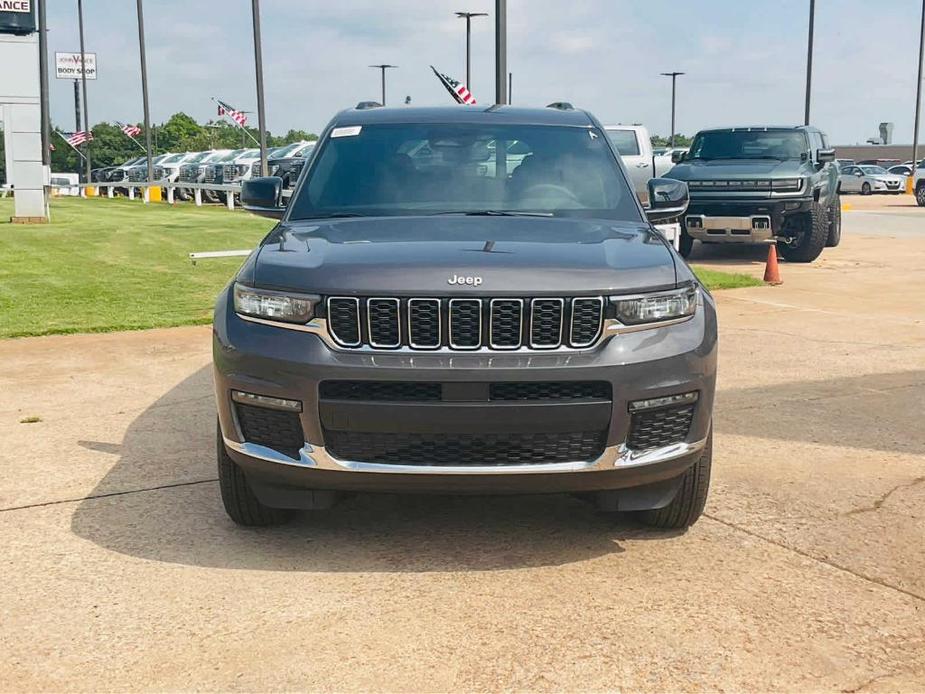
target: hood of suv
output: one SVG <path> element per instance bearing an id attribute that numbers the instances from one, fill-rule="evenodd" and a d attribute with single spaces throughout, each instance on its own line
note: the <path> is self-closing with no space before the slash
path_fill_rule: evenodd
<path id="1" fill-rule="evenodd" d="M 806 162 L 796 160 L 732 159 L 710 160 L 695 160 L 678 163 L 667 173 L 666 177 L 684 181 L 711 180 L 733 178 L 741 180 L 753 179 L 795 178 L 805 174 Z"/>
<path id="2" fill-rule="evenodd" d="M 287 223 L 280 226 L 260 250 L 255 262 L 253 279 L 257 286 L 327 295 L 396 296 L 533 295 L 592 295 L 653 290 L 677 286 L 674 256 L 661 237 L 646 224 L 563 218 L 438 216 L 434 217 L 384 217 Z M 462 285 L 452 281 L 464 277 Z"/>

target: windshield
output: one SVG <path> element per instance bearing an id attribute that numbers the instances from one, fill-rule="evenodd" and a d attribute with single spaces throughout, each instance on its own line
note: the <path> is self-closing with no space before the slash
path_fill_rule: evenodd
<path id="1" fill-rule="evenodd" d="M 271 155 L 275 158 L 281 158 L 286 157 L 304 145 L 301 143 L 290 143 L 290 144 L 278 147 L 272 151 Z"/>
<path id="2" fill-rule="evenodd" d="M 176 154 L 168 157 L 163 160 L 162 164 L 169 164 L 176 163 L 182 160 L 186 156 L 183 152 L 179 154 Z"/>
<path id="3" fill-rule="evenodd" d="M 723 159 L 759 159 L 798 160 L 809 151 L 804 132 L 792 130 L 763 130 L 757 131 L 737 130 L 735 131 L 711 131 L 699 133 L 691 146 L 688 159 L 712 160 Z"/>
<path id="4" fill-rule="evenodd" d="M 292 157 L 304 157 L 312 151 L 316 143 L 308 143 L 310 144 L 303 145 L 293 153 Z"/>
<path id="5" fill-rule="evenodd" d="M 201 152 L 196 154 L 189 159 L 188 159 L 186 163 L 196 163 L 200 162 L 211 154 L 211 152 L 207 151 L 205 152 Z"/>
<path id="6" fill-rule="evenodd" d="M 887 171 L 883 168 L 879 166 L 870 165 L 866 165 L 860 167 L 864 173 L 874 175 L 878 175 L 887 174 Z"/>
<path id="7" fill-rule="evenodd" d="M 477 124 L 377 124 L 334 129 L 315 158 L 310 175 L 291 206 L 290 219 L 342 216 L 509 213 L 596 217 L 640 221 L 640 216 L 635 199 L 602 132 L 584 127 Z"/>
<path id="8" fill-rule="evenodd" d="M 241 155 L 245 150 L 239 149 L 240 150 L 235 150 L 228 153 L 216 160 L 218 162 L 228 162 L 232 161 Z"/>

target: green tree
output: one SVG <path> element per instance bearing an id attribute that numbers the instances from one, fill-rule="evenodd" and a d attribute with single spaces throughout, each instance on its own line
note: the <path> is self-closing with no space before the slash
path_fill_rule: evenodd
<path id="1" fill-rule="evenodd" d="M 670 143 L 670 138 L 657 135 L 652 135 L 650 139 L 653 147 L 667 147 Z M 675 139 L 675 147 L 689 147 L 692 142 L 692 138 L 676 132 Z"/>

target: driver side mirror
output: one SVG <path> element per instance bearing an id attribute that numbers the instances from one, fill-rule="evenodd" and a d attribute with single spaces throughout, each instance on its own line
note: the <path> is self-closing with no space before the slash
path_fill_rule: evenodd
<path id="1" fill-rule="evenodd" d="M 825 149 L 819 148 L 816 153 L 816 159 L 819 164 L 824 164 L 834 162 L 836 157 L 836 153 L 834 149 Z"/>
<path id="2" fill-rule="evenodd" d="M 241 192 L 241 204 L 247 210 L 258 215 L 278 219 L 282 218 L 285 208 L 282 203 L 282 190 L 283 182 L 281 178 L 276 176 L 266 176 L 243 181 Z"/>
<path id="3" fill-rule="evenodd" d="M 859 177 L 863 177 L 864 176 L 864 172 L 860 170 L 856 170 L 858 171 L 855 171 L 855 176 Z"/>
<path id="4" fill-rule="evenodd" d="M 667 178 L 653 178 L 648 181 L 647 185 L 650 205 L 646 210 L 646 216 L 651 223 L 661 223 L 668 222 L 682 216 L 687 209 L 689 202 L 689 193 L 687 183 Z"/>
<path id="5" fill-rule="evenodd" d="M 673 150 L 671 154 L 671 161 L 674 163 L 680 163 L 686 158 L 687 152 L 679 150 Z"/>

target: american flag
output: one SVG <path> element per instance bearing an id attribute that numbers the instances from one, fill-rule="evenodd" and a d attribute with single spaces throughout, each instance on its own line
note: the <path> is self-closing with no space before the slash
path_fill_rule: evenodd
<path id="1" fill-rule="evenodd" d="M 76 147 L 79 145 L 93 140 L 92 132 L 80 131 L 68 134 L 65 134 L 65 138 L 69 145 Z"/>
<path id="2" fill-rule="evenodd" d="M 143 130 L 139 127 L 134 125 L 126 124 L 121 127 L 122 132 L 129 137 L 134 137 L 140 135 Z"/>
<path id="3" fill-rule="evenodd" d="M 220 116 L 227 115 L 241 127 L 245 126 L 247 122 L 247 117 L 245 113 L 235 109 L 226 103 L 216 99 L 218 106 L 218 115 Z"/>
<path id="4" fill-rule="evenodd" d="M 468 89 L 465 84 L 446 75 L 437 71 L 432 65 L 432 70 L 447 90 L 456 101 L 461 104 L 470 105 L 476 104 L 476 100 Z"/>

